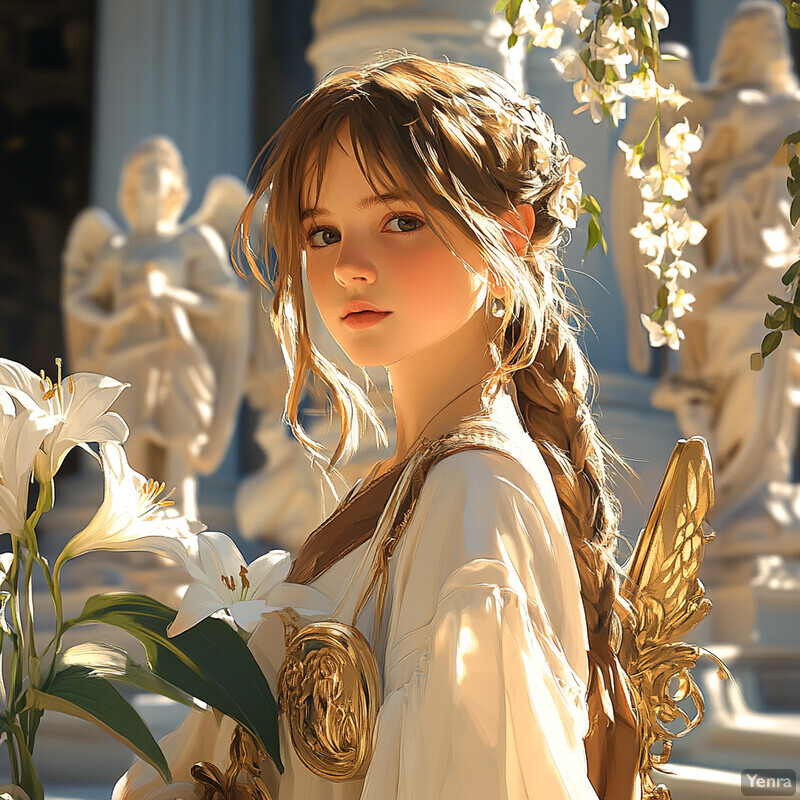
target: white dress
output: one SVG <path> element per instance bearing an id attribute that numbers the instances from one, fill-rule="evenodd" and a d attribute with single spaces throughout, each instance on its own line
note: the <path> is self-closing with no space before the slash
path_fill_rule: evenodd
<path id="1" fill-rule="evenodd" d="M 511 398 L 505 395 L 495 402 L 491 419 L 514 443 L 513 457 L 485 450 L 468 450 L 442 459 L 429 473 L 410 522 L 390 562 L 389 586 L 377 658 L 385 695 L 378 718 L 372 759 L 365 779 L 335 783 L 314 774 L 300 762 L 291 744 L 285 720 L 281 717 L 281 755 L 285 769 L 282 775 L 265 763 L 264 776 L 276 800 L 456 800 L 467 798 L 522 800 L 598 800 L 589 779 L 583 739 L 588 730 L 586 695 L 588 640 L 576 566 L 549 470 L 517 417 Z M 189 768 L 199 760 L 211 760 L 225 769 L 233 726 L 231 720 L 218 721 L 212 712 L 192 711 L 184 724 L 161 743 L 177 781 L 189 781 Z M 378 537 L 374 537 L 330 567 L 309 586 L 327 598 L 342 622 L 350 623 L 371 564 Z M 273 690 L 283 656 L 283 625 L 274 615 L 266 618 L 249 642 Z M 162 784 L 152 768 L 139 763 L 117 784 L 113 800 L 140 800 Z M 356 622 L 369 641 L 373 629 L 374 595 Z M 307 588 L 297 586 L 298 599 Z M 166 791 L 159 798 L 178 797 Z"/>

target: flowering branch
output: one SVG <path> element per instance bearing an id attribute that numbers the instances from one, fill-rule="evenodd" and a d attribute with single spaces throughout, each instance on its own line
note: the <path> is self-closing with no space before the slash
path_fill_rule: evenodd
<path id="1" fill-rule="evenodd" d="M 757 371 L 763 368 L 765 359 L 779 347 L 783 337 L 783 332 L 791 331 L 800 336 L 800 260 L 796 260 L 784 273 L 781 280 L 790 299 L 785 299 L 769 293 L 768 299 L 776 307 L 765 315 L 764 324 L 768 332 L 763 338 L 759 352 L 751 353 L 750 364 L 752 370 Z M 800 130 L 787 136 L 775 157 L 775 164 L 787 164 L 790 174 L 787 180 L 787 188 L 792 200 L 790 208 L 790 222 L 795 227 L 800 219 L 800 146 Z M 796 0 L 782 0 L 785 7 L 789 26 L 796 29 L 800 28 L 800 2 Z"/>
<path id="2" fill-rule="evenodd" d="M 660 64 L 659 31 L 668 25 L 668 13 L 657 0 L 553 0 L 547 4 L 535 0 L 499 0 L 495 10 L 504 13 L 513 30 L 508 39 L 509 48 L 528 36 L 528 46 L 560 48 L 565 30 L 573 32 L 581 43 L 578 49 L 565 49 L 552 60 L 557 71 L 573 84 L 573 93 L 579 105 L 575 113 L 588 110 L 596 123 L 606 119 L 615 127 L 626 117 L 628 98 L 654 103 L 654 119 L 645 137 L 637 143 L 618 142 L 626 157 L 626 174 L 638 181 L 643 203 L 642 217 L 631 232 L 639 241 L 639 248 L 648 259 L 646 266 L 660 280 L 653 310 L 640 316 L 654 348 L 665 344 L 676 350 L 684 334 L 674 322 L 690 309 L 694 297 L 679 284 L 696 270 L 682 255 L 687 244 L 697 244 L 705 234 L 705 228 L 690 216 L 684 205 L 691 189 L 688 179 L 692 153 L 698 150 L 702 141 L 702 130 L 691 131 L 686 120 L 676 123 L 662 136 L 662 105 L 668 105 L 677 110 L 688 101 L 674 86 L 664 87 L 657 82 Z M 599 207 L 593 197 L 581 205 L 590 214 L 589 249 L 603 240 L 599 222 Z M 655 163 L 644 169 L 641 164 L 650 135 L 655 137 Z"/>

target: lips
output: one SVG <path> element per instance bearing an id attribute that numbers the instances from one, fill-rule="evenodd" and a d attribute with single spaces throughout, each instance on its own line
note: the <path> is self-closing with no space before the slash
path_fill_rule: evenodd
<path id="1" fill-rule="evenodd" d="M 355 329 L 364 329 L 376 324 L 387 317 L 391 312 L 382 310 L 373 304 L 363 301 L 348 301 L 343 308 L 342 319 L 344 323 L 348 328 Z"/>

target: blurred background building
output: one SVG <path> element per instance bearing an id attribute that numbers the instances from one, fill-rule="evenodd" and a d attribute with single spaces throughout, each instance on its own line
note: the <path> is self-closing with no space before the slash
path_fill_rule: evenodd
<path id="1" fill-rule="evenodd" d="M 93 0 L 1 0 L 0 19 L 0 355 L 46 370 L 65 349 L 61 313 L 61 255 L 70 223 L 83 208 L 96 204 L 121 221 L 116 200 L 120 168 L 126 155 L 145 137 L 159 133 L 171 137 L 182 152 L 193 193 L 188 212 L 196 211 L 210 178 L 225 172 L 244 180 L 260 149 L 300 97 L 328 70 L 365 60 L 377 50 L 402 48 L 425 55 L 468 61 L 497 69 L 538 97 L 573 150 L 589 165 L 582 174 L 585 189 L 597 197 L 607 217 L 615 212 L 609 190 L 617 137 L 606 125 L 593 125 L 587 113 L 575 117 L 571 88 L 551 69 L 551 51 L 506 50 L 506 21 L 492 14 L 492 0 Z M 677 749 L 673 760 L 685 767 L 674 783 L 674 800 L 739 796 L 739 769 L 748 766 L 800 767 L 800 709 L 800 587 L 791 584 L 768 611 L 753 601 L 739 627 L 707 627 L 698 636 L 740 670 L 741 701 L 711 676 L 705 685 L 712 717 L 708 735 Z M 584 257 L 585 228 L 579 227 L 564 264 L 589 317 L 584 345 L 599 375 L 601 428 L 639 474 L 619 486 L 627 538 L 638 535 L 679 429 L 672 413 L 654 408 L 650 399 L 667 354 L 653 350 L 650 374 L 636 374 L 628 364 L 625 312 L 611 249 L 606 256 L 597 248 Z M 672 19 L 661 40 L 680 42 L 690 48 L 698 80 L 707 82 L 723 27 L 739 6 L 738 0 L 662 0 Z M 200 483 L 201 516 L 205 490 L 214 497 L 216 517 L 234 533 L 233 498 L 237 482 L 260 466 L 264 456 L 254 442 L 255 414 L 244 406 L 231 449 L 218 474 Z M 52 796 L 102 797 L 109 784 L 108 770 L 73 766 Z M 724 544 L 722 530 L 708 552 Z M 751 733 L 761 725 L 762 738 L 755 744 Z M 796 31 L 791 33 L 793 50 L 800 46 Z M 49 777 L 55 787 L 60 767 Z"/>

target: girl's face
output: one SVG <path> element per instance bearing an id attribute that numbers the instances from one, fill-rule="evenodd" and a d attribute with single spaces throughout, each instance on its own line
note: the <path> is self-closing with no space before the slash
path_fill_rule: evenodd
<path id="1" fill-rule="evenodd" d="M 455 256 L 428 226 L 418 205 L 412 201 L 402 186 L 391 187 L 377 195 L 358 167 L 346 129 L 329 153 L 318 199 L 314 206 L 315 178 L 312 171 L 303 188 L 302 222 L 306 237 L 307 277 L 318 309 L 329 331 L 356 366 L 390 366 L 463 329 L 483 311 L 486 300 L 486 269 L 475 245 L 447 224 L 441 226 L 459 257 Z M 467 269 L 461 259 L 471 265 L 476 272 Z"/>

